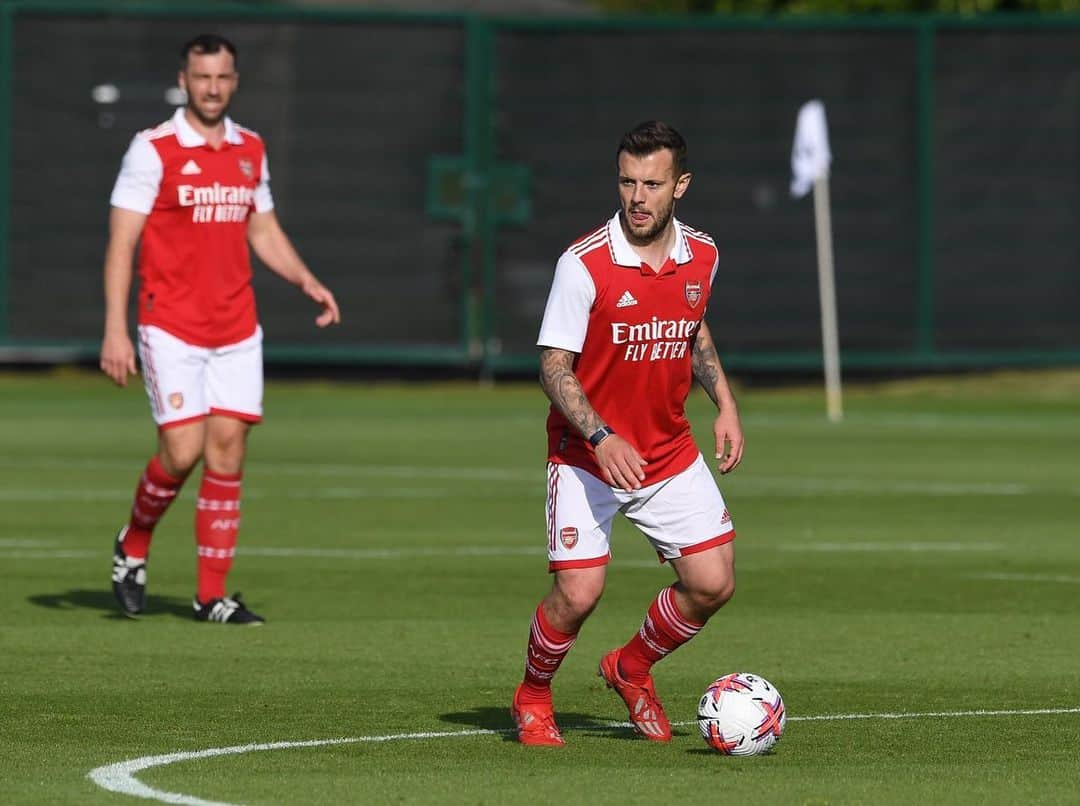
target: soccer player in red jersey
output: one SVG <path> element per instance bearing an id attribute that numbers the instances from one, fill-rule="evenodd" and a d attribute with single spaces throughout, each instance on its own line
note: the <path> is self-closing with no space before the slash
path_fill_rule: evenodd
<path id="1" fill-rule="evenodd" d="M 138 348 L 144 383 L 158 430 L 158 448 L 139 479 L 129 520 L 115 538 L 112 577 L 114 592 L 125 614 L 136 616 L 145 606 L 146 567 L 153 530 L 198 462 L 204 463 L 196 507 L 197 589 L 193 607 L 196 620 L 230 624 L 260 624 L 264 620 L 225 590 L 237 540 L 245 445 L 249 428 L 262 418 L 262 332 L 257 320 L 248 243 L 263 262 L 322 308 L 315 322 L 321 328 L 341 321 L 334 295 L 309 270 L 278 223 L 270 190 L 268 162 L 262 138 L 232 121 L 226 114 L 239 81 L 236 47 L 222 36 L 202 35 L 183 45 L 178 81 L 188 100 L 168 122 L 136 134 L 124 158 L 112 195 L 104 275 L 106 314 L 99 366 L 120 387 L 137 371 L 134 347 L 128 331 L 127 313 L 135 252 L 139 245 Z"/>
<path id="2" fill-rule="evenodd" d="M 734 526 L 711 472 L 694 443 L 683 406 L 695 377 L 718 408 L 713 427 L 718 470 L 726 474 L 740 463 L 744 443 L 738 410 L 704 317 L 718 263 L 714 240 L 674 219 L 675 204 L 689 189 L 685 142 L 678 132 L 662 122 L 648 121 L 625 134 L 616 150 L 620 211 L 608 222 L 571 245 L 558 262 L 539 334 L 541 383 L 552 404 L 548 420 L 547 534 L 552 588 L 533 613 L 523 681 L 515 691 L 511 712 L 523 745 L 563 745 L 552 709 L 551 680 L 604 590 L 612 521 L 618 511 L 635 524 L 678 578 L 654 598 L 636 635 L 600 659 L 599 674 L 624 700 L 636 731 L 651 741 L 669 741 L 672 733 L 649 671 L 653 664 L 692 638 L 734 593 Z"/>

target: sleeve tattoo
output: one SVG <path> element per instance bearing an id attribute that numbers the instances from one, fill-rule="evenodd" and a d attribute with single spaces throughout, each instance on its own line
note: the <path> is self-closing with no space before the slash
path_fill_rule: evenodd
<path id="1" fill-rule="evenodd" d="M 589 402 L 579 380 L 573 372 L 574 354 L 569 351 L 546 347 L 540 354 L 540 378 L 542 387 L 553 404 L 583 436 L 588 436 L 604 425 L 603 421 Z"/>
<path id="2" fill-rule="evenodd" d="M 717 393 L 717 385 L 723 373 L 721 368 L 720 361 L 710 334 L 703 322 L 695 338 L 692 350 L 692 374 L 715 404 L 719 405 Z"/>

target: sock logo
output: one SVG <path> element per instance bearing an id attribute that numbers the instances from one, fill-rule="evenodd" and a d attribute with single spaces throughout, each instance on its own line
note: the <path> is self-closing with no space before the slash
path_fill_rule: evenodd
<path id="1" fill-rule="evenodd" d="M 543 655 L 530 645 L 528 648 L 528 654 L 530 659 L 534 659 L 539 662 L 548 665 L 558 664 L 561 660 L 561 657 L 551 657 Z"/>

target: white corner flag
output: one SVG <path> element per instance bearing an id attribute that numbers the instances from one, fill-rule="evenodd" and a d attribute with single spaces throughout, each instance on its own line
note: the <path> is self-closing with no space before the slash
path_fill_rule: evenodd
<path id="1" fill-rule="evenodd" d="M 816 181 L 820 178 L 828 176 L 831 160 L 825 111 L 821 101 L 814 100 L 804 103 L 799 110 L 792 153 L 792 167 L 793 177 L 791 185 L 791 194 L 798 198 L 805 196 L 814 186 Z"/>
<path id="2" fill-rule="evenodd" d="M 817 250 L 824 367 L 825 371 L 827 413 L 830 421 L 839 422 L 843 417 L 842 406 L 837 316 L 829 198 L 829 174 L 832 156 L 830 150 L 824 105 L 817 99 L 804 104 L 799 110 L 791 159 L 792 171 L 791 194 L 798 199 L 814 189 L 815 225 Z"/>

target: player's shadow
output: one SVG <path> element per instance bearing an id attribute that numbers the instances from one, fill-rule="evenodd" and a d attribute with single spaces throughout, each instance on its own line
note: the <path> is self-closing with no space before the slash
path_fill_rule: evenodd
<path id="1" fill-rule="evenodd" d="M 504 741 L 517 742 L 516 732 L 507 707 L 476 706 L 468 711 L 442 714 L 438 718 L 444 722 L 465 725 L 478 729 L 492 731 L 500 735 Z M 633 736 L 633 730 L 627 726 L 615 724 L 586 714 L 556 710 L 556 720 L 564 732 L 574 731 L 615 738 L 627 738 Z"/>
<path id="2" fill-rule="evenodd" d="M 101 612 L 105 618 L 127 620 L 126 616 L 120 612 L 119 607 L 111 591 L 96 589 L 71 589 L 61 593 L 39 594 L 28 597 L 28 601 L 36 606 L 59 610 L 70 609 L 96 610 Z M 139 617 L 167 614 L 191 619 L 191 601 L 174 597 L 160 596 L 149 596 L 143 613 Z"/>

